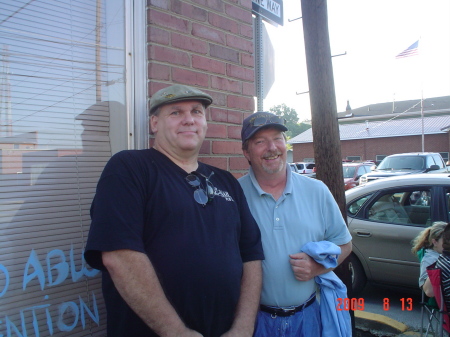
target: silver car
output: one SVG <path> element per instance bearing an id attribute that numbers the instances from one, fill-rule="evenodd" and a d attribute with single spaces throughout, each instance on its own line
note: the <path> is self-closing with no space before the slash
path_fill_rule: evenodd
<path id="1" fill-rule="evenodd" d="M 442 157 L 439 153 L 433 153 L 426 152 L 422 153 L 409 153 L 395 154 L 385 157 L 379 165 L 373 168 L 372 172 L 367 173 L 361 176 L 359 185 L 363 185 L 371 181 L 392 176 L 421 173 L 437 173 L 448 172 L 447 167 Z"/>
<path id="2" fill-rule="evenodd" d="M 353 290 L 357 293 L 363 289 L 367 281 L 376 283 L 418 288 L 419 264 L 417 257 L 411 252 L 411 241 L 425 228 L 431 225 L 435 221 L 449 221 L 450 183 L 450 175 L 442 173 L 436 174 L 418 174 L 392 177 L 378 180 L 354 188 L 346 191 L 346 205 L 348 224 L 353 240 L 353 251 L 350 257 L 350 267 L 352 274 L 352 282 Z"/>
<path id="3" fill-rule="evenodd" d="M 295 165 L 297 166 L 298 172 L 298 173 L 303 174 L 308 174 L 313 173 L 313 171 L 315 167 L 315 163 L 313 162 L 296 162 Z"/>
<path id="4" fill-rule="evenodd" d="M 293 172 L 299 173 L 297 166 L 293 163 L 289 163 L 289 166 Z"/>

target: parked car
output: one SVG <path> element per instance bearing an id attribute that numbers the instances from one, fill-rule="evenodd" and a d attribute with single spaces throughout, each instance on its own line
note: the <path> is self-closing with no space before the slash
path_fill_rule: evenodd
<path id="1" fill-rule="evenodd" d="M 298 172 L 302 174 L 313 173 L 313 170 L 315 166 L 315 163 L 313 162 L 297 162 L 295 163 L 298 169 Z"/>
<path id="2" fill-rule="evenodd" d="M 349 230 L 352 236 L 353 250 L 350 256 L 350 268 L 352 275 L 352 286 L 356 294 L 360 292 L 368 281 L 375 283 L 387 284 L 418 289 L 419 263 L 418 259 L 411 251 L 412 246 L 411 241 L 423 230 L 435 221 L 442 221 L 449 222 L 450 182 L 450 174 L 420 174 L 397 176 L 378 180 L 351 189 L 346 192 L 346 207 Z"/>
<path id="3" fill-rule="evenodd" d="M 311 173 L 302 173 L 302 177 L 303 176 L 316 179 L 316 171 L 317 167 L 315 166 L 312 171 Z"/>
<path id="4" fill-rule="evenodd" d="M 402 154 L 395 154 L 385 157 L 377 167 L 373 169 L 371 173 L 364 174 L 360 179 L 360 183 L 361 185 L 374 180 L 391 176 L 400 175 L 419 173 L 438 172 L 448 172 L 447 167 L 443 159 L 439 153 L 404 153 Z"/>
<path id="5" fill-rule="evenodd" d="M 299 173 L 297 166 L 293 163 L 289 163 L 289 166 L 293 172 Z"/>
<path id="6" fill-rule="evenodd" d="M 370 162 L 358 162 L 356 163 L 343 163 L 343 168 L 344 186 L 345 190 L 351 189 L 359 184 L 359 180 L 361 176 L 371 171 L 371 168 L 374 164 Z"/>

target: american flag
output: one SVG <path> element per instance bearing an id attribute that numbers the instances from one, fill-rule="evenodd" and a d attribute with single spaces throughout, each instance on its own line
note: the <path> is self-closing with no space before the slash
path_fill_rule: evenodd
<path id="1" fill-rule="evenodd" d="M 413 43 L 413 44 L 403 51 L 397 55 L 396 54 L 396 59 L 401 58 L 403 58 L 416 55 L 418 54 L 419 40 Z"/>

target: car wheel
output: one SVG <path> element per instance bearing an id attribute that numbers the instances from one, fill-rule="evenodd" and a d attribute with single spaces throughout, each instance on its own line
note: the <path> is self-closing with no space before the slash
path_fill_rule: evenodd
<path id="1" fill-rule="evenodd" d="M 349 264 L 348 262 L 350 272 L 351 274 L 352 286 L 353 294 L 356 295 L 360 293 L 364 288 L 366 284 L 367 278 L 361 263 L 355 254 L 351 254 L 349 258 Z"/>

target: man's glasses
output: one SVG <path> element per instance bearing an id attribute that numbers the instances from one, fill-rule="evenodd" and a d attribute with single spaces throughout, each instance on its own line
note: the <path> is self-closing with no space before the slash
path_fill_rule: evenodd
<path id="1" fill-rule="evenodd" d="M 209 177 L 204 176 L 203 174 L 199 173 L 201 176 L 205 178 L 206 184 L 206 189 L 203 189 L 200 178 L 194 174 L 190 174 L 185 178 L 188 183 L 193 187 L 198 187 L 194 192 L 194 198 L 196 202 L 204 206 L 210 201 L 214 198 L 215 193 L 214 191 L 215 189 L 213 185 L 210 181 L 210 179 L 214 173 L 213 170 L 209 176 Z"/>
<path id="2" fill-rule="evenodd" d="M 256 127 L 268 124 L 279 124 L 284 125 L 286 124 L 286 120 L 284 118 L 277 116 L 260 116 L 250 121 L 250 124 Z"/>

